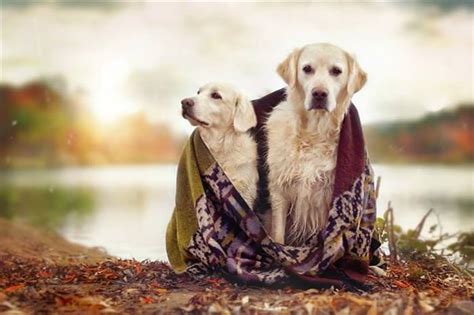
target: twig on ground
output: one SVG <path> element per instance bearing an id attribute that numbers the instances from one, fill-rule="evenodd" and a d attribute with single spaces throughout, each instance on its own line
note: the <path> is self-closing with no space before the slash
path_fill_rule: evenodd
<path id="1" fill-rule="evenodd" d="M 377 178 L 376 185 L 375 196 L 377 200 L 379 196 L 380 187 L 381 183 L 381 176 L 379 176 Z"/>
<path id="2" fill-rule="evenodd" d="M 385 217 L 384 219 L 387 225 L 388 241 L 389 248 L 390 254 L 390 258 L 391 262 L 395 263 L 398 261 L 398 257 L 397 240 L 394 229 L 394 218 L 393 209 L 391 205 L 391 201 L 389 201 L 388 206 L 388 208 L 384 215 Z"/>
<path id="3" fill-rule="evenodd" d="M 426 220 L 429 215 L 433 212 L 433 208 L 431 208 L 423 217 L 422 219 L 417 226 L 415 230 L 415 232 L 414 237 L 418 239 L 420 236 L 422 230 L 424 226 Z"/>

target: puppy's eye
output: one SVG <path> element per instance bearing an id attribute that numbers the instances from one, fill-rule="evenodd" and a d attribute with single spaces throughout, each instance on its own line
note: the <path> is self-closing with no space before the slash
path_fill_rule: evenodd
<path id="1" fill-rule="evenodd" d="M 336 67 L 332 67 L 330 70 L 330 74 L 334 76 L 339 76 L 342 72 L 342 70 L 340 68 Z"/>
<path id="2" fill-rule="evenodd" d="M 215 92 L 214 91 L 211 95 L 211 98 L 216 99 L 222 99 L 221 95 L 219 93 Z"/>
<path id="3" fill-rule="evenodd" d="M 304 66 L 302 70 L 307 74 L 311 73 L 312 71 L 313 73 L 313 68 L 309 65 L 305 65 L 307 66 Z"/>
<path id="4" fill-rule="evenodd" d="M 199 95 L 201 91 L 199 89 L 197 92 L 198 96 Z"/>

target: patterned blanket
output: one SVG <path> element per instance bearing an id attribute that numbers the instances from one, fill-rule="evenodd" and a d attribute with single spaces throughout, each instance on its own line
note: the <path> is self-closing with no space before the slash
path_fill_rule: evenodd
<path id="1" fill-rule="evenodd" d="M 211 154 L 196 130 L 186 145 L 178 167 L 176 205 L 167 229 L 166 241 L 169 261 L 176 272 L 188 272 L 198 276 L 213 273 L 218 273 L 246 283 L 254 283 L 270 285 L 297 281 L 305 284 L 341 286 L 346 283 L 362 283 L 367 273 L 369 261 L 374 250 L 372 235 L 376 217 L 373 173 L 366 153 L 359 118 L 356 109 L 352 104 L 342 124 L 338 153 L 334 196 L 326 228 L 320 233 L 310 238 L 304 246 L 297 247 L 284 245 L 274 242 L 265 231 L 258 215 L 245 202 Z M 262 125 L 269 112 L 285 98 L 284 91 L 280 90 L 253 102 L 259 119 L 256 132 L 260 150 L 265 144 Z"/>

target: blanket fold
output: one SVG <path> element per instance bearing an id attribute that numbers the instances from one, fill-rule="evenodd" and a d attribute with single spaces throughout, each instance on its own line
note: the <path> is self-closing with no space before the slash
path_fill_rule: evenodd
<path id="1" fill-rule="evenodd" d="M 276 243 L 267 234 L 258 216 L 245 202 L 205 145 L 196 130 L 186 145 L 178 166 L 176 205 L 167 229 L 166 242 L 169 261 L 176 272 L 187 272 L 197 275 L 217 272 L 247 283 L 274 284 L 297 280 L 318 285 L 342 285 L 344 276 L 358 282 L 364 282 L 371 253 L 372 234 L 376 216 L 373 174 L 365 149 L 361 126 L 356 107 L 351 104 L 342 124 L 339 142 L 333 202 L 329 211 L 327 227 L 320 233 L 314 235 L 302 246 L 296 247 Z M 258 118 L 256 133 L 260 157 L 265 148 L 266 140 L 263 125 L 271 110 L 285 99 L 285 90 L 279 90 L 253 102 Z M 259 169 L 260 181 L 266 181 L 265 173 Z"/>

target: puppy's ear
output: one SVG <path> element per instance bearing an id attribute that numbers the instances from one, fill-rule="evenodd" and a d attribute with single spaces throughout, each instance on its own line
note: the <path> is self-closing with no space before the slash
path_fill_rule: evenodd
<path id="1" fill-rule="evenodd" d="M 296 83 L 297 79 L 297 67 L 298 61 L 301 51 L 301 49 L 295 49 L 292 53 L 287 56 L 287 57 L 283 62 L 279 64 L 277 68 L 277 72 L 280 76 L 290 87 L 294 87 Z"/>
<path id="2" fill-rule="evenodd" d="M 361 68 L 356 59 L 352 56 L 348 54 L 347 57 L 348 57 L 349 69 L 349 74 L 347 86 L 347 91 L 350 96 L 351 96 L 360 90 L 365 84 L 367 80 L 367 75 L 365 71 Z"/>
<path id="3" fill-rule="evenodd" d="M 236 108 L 234 118 L 234 127 L 236 131 L 241 132 L 245 132 L 251 128 L 257 126 L 257 118 L 252 104 L 250 100 L 240 94 L 237 99 Z"/>

